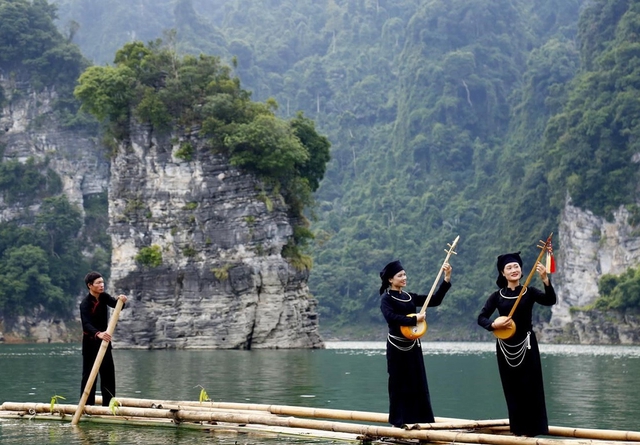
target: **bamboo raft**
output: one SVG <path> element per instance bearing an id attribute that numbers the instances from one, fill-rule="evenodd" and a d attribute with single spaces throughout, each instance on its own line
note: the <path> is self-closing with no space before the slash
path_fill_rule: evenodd
<path id="1" fill-rule="evenodd" d="M 177 401 L 117 397 L 119 405 L 113 413 L 108 407 L 96 406 L 84 406 L 80 422 L 113 423 L 140 426 L 163 426 L 201 429 L 215 433 L 240 433 L 259 434 L 267 437 L 284 435 L 349 442 L 406 443 L 444 442 L 453 443 L 499 445 L 605 445 L 640 444 L 640 432 L 550 426 L 549 436 L 535 438 L 517 437 L 510 434 L 507 419 L 473 421 L 438 417 L 433 424 L 418 424 L 402 429 L 388 426 L 388 415 L 383 413 L 277 405 L 238 403 Z M 0 407 L 0 418 L 60 421 L 71 421 L 79 405 L 64 404 L 4 402 Z M 95 402 L 100 404 L 100 396 Z"/>

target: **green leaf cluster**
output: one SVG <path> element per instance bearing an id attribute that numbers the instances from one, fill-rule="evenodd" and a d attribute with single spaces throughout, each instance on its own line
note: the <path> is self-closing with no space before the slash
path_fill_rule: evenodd
<path id="1" fill-rule="evenodd" d="M 113 397 L 110 401 L 109 406 L 109 410 L 114 416 L 117 415 L 118 409 L 121 405 L 121 404 L 117 398 Z"/>
<path id="2" fill-rule="evenodd" d="M 207 393 L 207 392 L 204 387 L 203 387 L 200 385 L 197 386 L 201 388 L 201 390 L 199 394 L 199 403 L 207 402 L 211 402 L 212 400 Z"/>
<path id="3" fill-rule="evenodd" d="M 630 268 L 620 275 L 606 274 L 601 277 L 598 284 L 599 296 L 593 305 L 596 309 L 605 310 L 640 311 L 640 268 Z"/>
<path id="4" fill-rule="evenodd" d="M 58 401 L 59 400 L 66 400 L 66 398 L 62 396 L 57 395 L 53 395 L 51 398 L 50 403 L 50 413 L 53 414 L 55 406 L 55 405 Z"/>
<path id="5" fill-rule="evenodd" d="M 135 258 L 135 260 L 144 266 L 154 268 L 160 266 L 162 263 L 162 252 L 160 246 L 156 245 L 154 245 L 147 247 L 142 247 L 139 251 Z"/>

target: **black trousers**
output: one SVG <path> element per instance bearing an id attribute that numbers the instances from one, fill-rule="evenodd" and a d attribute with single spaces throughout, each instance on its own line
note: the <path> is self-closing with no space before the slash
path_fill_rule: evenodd
<path id="1" fill-rule="evenodd" d="M 111 398 L 115 396 L 116 390 L 115 369 L 111 347 L 108 347 L 101 364 L 99 371 L 101 393 L 102 395 L 102 406 L 109 406 Z M 88 381 L 99 350 L 99 348 L 83 348 L 83 364 L 81 390 L 81 397 L 84 392 L 85 387 Z M 97 384 L 97 376 L 93 383 L 85 405 L 95 405 L 95 396 Z"/>

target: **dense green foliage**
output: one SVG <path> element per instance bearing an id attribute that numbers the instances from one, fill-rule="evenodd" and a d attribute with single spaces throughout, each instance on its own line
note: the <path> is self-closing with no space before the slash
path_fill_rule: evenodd
<path id="1" fill-rule="evenodd" d="M 345 163 L 339 171 L 343 192 L 335 190 L 335 182 L 318 192 L 322 207 L 317 226 L 327 240 L 318 250 L 310 285 L 319 297 L 324 315 L 336 322 L 379 320 L 377 273 L 387 261 L 400 257 L 409 273 L 411 289 L 427 291 L 435 278 L 447 244 L 460 234 L 459 256 L 453 257 L 454 287 L 445 305 L 432 312 L 432 320 L 444 319 L 469 331 L 475 329 L 475 316 L 487 295 L 494 287 L 496 255 L 505 251 L 522 250 L 527 268 L 537 254 L 535 243 L 555 228 L 559 209 L 550 207 L 544 167 L 540 162 L 541 137 L 552 109 L 546 98 L 561 100 L 560 91 L 549 91 L 575 74 L 577 56 L 569 51 L 570 23 L 579 3 L 543 23 L 555 2 L 539 2 L 529 7 L 524 2 L 466 1 L 422 2 L 408 17 L 403 17 L 404 33 L 393 59 L 397 70 L 397 87 L 390 89 L 374 113 L 370 107 L 360 113 L 371 114 L 357 119 L 347 115 L 340 122 L 342 134 L 352 136 L 349 147 L 334 145 L 333 157 Z M 385 41 L 380 39 L 376 54 L 385 54 Z M 382 82 L 372 90 L 384 91 L 385 77 L 378 75 Z M 366 132 L 373 120 L 379 132 Z M 547 77 L 547 72 L 559 73 L 554 78 Z M 341 198 L 328 200 L 334 193 Z M 329 169 L 327 178 L 336 172 Z M 383 118 L 392 115 L 387 124 Z"/>
<path id="2" fill-rule="evenodd" d="M 29 157 L 26 161 L 3 157 L 13 139 L 1 139 L 0 143 L 3 159 L 0 163 L 0 201 L 3 207 L 3 216 L 11 216 L 0 223 L 0 317 L 6 321 L 16 315 L 37 313 L 52 314 L 68 317 L 78 292 L 83 288 L 82 278 L 89 268 L 97 266 L 107 274 L 110 266 L 110 243 L 106 233 L 106 193 L 102 200 L 85 197 L 86 208 L 84 226 L 81 210 L 62 194 L 62 180 L 49 166 L 48 157 L 41 161 Z M 95 122 L 87 115 L 78 114 L 79 102 L 74 99 L 72 92 L 77 78 L 87 64 L 78 47 L 58 31 L 55 25 L 56 7 L 43 0 L 0 0 L 0 104 L 9 122 L 16 117 L 12 114 L 28 102 L 25 94 L 40 93 L 45 88 L 49 92 L 43 96 L 54 99 L 48 106 L 36 111 L 40 114 L 29 124 L 32 130 L 45 122 L 53 122 L 64 127 L 95 126 Z M 43 106 L 38 99 L 33 108 Z M 10 129 L 3 127 L 0 137 Z M 87 231 L 81 233 L 83 225 Z"/>
<path id="3" fill-rule="evenodd" d="M 201 52 L 237 62 L 236 73 L 258 101 L 274 97 L 281 106 L 272 114 L 264 107 L 238 124 L 246 141 L 259 139 L 267 129 L 283 136 L 276 142 L 288 148 L 289 174 L 305 179 L 315 193 L 317 221 L 310 227 L 316 233 L 310 287 L 319 300 L 323 324 L 354 326 L 356 321 L 379 324 L 377 273 L 387 261 L 400 257 L 409 273 L 409 290 L 428 291 L 443 259 L 443 248 L 460 234 L 459 254 L 452 259 L 454 286 L 444 305 L 429 316 L 475 330 L 475 314 L 494 285 L 496 254 L 522 249 L 526 270 L 537 255 L 536 243 L 556 227 L 568 191 L 575 204 L 604 216 L 623 203 L 633 208 L 635 199 L 638 110 L 637 2 L 626 0 L 352 0 L 176 0 L 170 1 L 58 0 L 63 25 L 74 20 L 81 25 L 75 35 L 84 52 L 100 64 L 110 62 L 113 53 L 133 37 L 149 42 L 170 28 L 177 31 L 165 39 L 178 54 Z M 332 156 L 325 173 L 310 161 L 307 166 L 276 116 L 293 119 L 301 109 L 332 142 Z M 169 122 L 161 97 L 139 90 L 134 98 L 137 116 L 161 127 Z M 236 162 L 267 172 L 274 171 L 269 156 L 262 162 L 232 132 L 228 138 L 213 141 L 214 146 L 237 152 Z M 208 123 L 210 129 L 229 131 L 228 113 L 239 98 L 217 102 L 211 108 L 225 111 Z M 120 93 L 117 73 L 127 76 L 121 63 L 116 63 L 103 81 Z M 274 146 L 271 140 L 264 140 L 267 151 Z"/>
<path id="4" fill-rule="evenodd" d="M 547 157 L 554 160 L 553 165 L 549 165 L 549 177 L 557 193 L 556 200 L 564 200 L 564 190 L 568 191 L 575 205 L 592 210 L 595 214 L 608 216 L 621 205 L 635 203 L 639 197 L 637 192 L 638 170 L 634 157 L 640 150 L 640 67 L 640 3 L 623 0 L 595 2 L 587 7 L 580 23 L 581 59 L 583 68 L 572 83 L 567 104 L 562 111 L 554 116 L 547 129 Z"/>
<path id="5" fill-rule="evenodd" d="M 593 306 L 598 309 L 607 310 L 615 309 L 616 310 L 631 310 L 638 311 L 640 308 L 640 268 L 630 268 L 619 276 L 608 274 L 602 276 L 599 283 L 599 297 L 596 301 Z"/>
<path id="6" fill-rule="evenodd" d="M 23 222 L 31 222 L 27 225 L 14 221 L 0 223 L 0 314 L 6 317 L 29 313 L 40 305 L 48 313 L 67 315 L 74 301 L 83 276 L 88 266 L 82 254 L 82 250 L 77 234 L 82 224 L 81 212 L 68 201 L 63 195 L 45 199 L 35 217 L 25 215 Z"/>
<path id="7" fill-rule="evenodd" d="M 0 65 L 9 72 L 13 72 L 18 75 L 20 80 L 26 80 L 35 87 L 42 86 L 61 85 L 73 83 L 86 63 L 80 53 L 79 48 L 61 35 L 54 23 L 56 16 L 56 7 L 43 0 L 35 0 L 31 2 L 24 0 L 1 0 L 0 8 Z"/>
<path id="8" fill-rule="evenodd" d="M 147 45 L 140 42 L 128 43 L 116 53 L 113 66 L 94 66 L 87 69 L 79 78 L 75 93 L 82 102 L 82 107 L 99 119 L 107 121 L 112 135 L 124 140 L 128 133 L 131 112 L 141 122 L 149 123 L 159 131 L 165 131 L 175 126 L 201 126 L 212 150 L 228 154 L 231 164 L 252 172 L 273 185 L 282 193 L 293 215 L 300 218 L 305 207 L 311 203 L 311 194 L 318 186 L 329 158 L 329 141 L 316 132 L 314 124 L 300 113 L 289 122 L 277 117 L 272 111 L 278 106 L 272 99 L 264 103 L 251 102 L 249 93 L 240 88 L 239 79 L 231 76 L 231 69 L 221 63 L 218 57 L 205 55 L 178 57 L 174 51 L 158 40 Z M 192 160 L 194 147 L 180 148 L 180 158 L 186 161 Z"/>
<path id="9" fill-rule="evenodd" d="M 54 89 L 57 93 L 53 107 L 56 115 L 65 125 L 71 126 L 86 125 L 92 123 L 87 117 L 77 115 L 78 103 L 73 99 L 72 92 L 75 81 L 88 64 L 87 60 L 83 57 L 77 45 L 71 43 L 71 36 L 63 36 L 58 30 L 54 22 L 57 18 L 57 7 L 44 0 L 0 0 L 0 64 L 0 68 L 5 82 L 4 87 L 0 86 L 0 106 L 11 100 L 19 99 L 26 91 L 28 86 L 38 91 L 45 87 Z"/>
<path id="10" fill-rule="evenodd" d="M 85 212 L 84 225 L 81 210 L 72 204 L 61 191 L 60 177 L 44 164 L 28 159 L 25 163 L 6 161 L 0 164 L 0 197 L 6 203 L 14 203 L 22 212 L 10 221 L 0 222 L 0 316 L 7 317 L 31 313 L 35 309 L 50 314 L 68 316 L 76 299 L 78 291 L 83 289 L 83 276 L 89 269 L 100 270 L 108 275 L 110 267 L 110 241 L 107 235 L 106 195 L 85 197 Z M 92 245 L 92 251 L 86 250 L 85 245 Z M 80 235 L 80 229 L 84 226 L 86 231 Z"/>
<path id="11" fill-rule="evenodd" d="M 29 158 L 26 162 L 23 163 L 16 160 L 12 160 L 0 163 L 0 188 L 7 203 L 14 204 L 19 202 L 23 205 L 28 205 L 33 203 L 37 199 L 41 199 L 61 192 L 62 185 L 59 177 L 50 169 L 46 168 L 46 165 L 39 165 L 33 158 Z"/>

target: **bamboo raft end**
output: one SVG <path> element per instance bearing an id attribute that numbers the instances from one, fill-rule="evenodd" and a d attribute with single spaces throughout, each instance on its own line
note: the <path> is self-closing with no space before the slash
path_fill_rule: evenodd
<path id="1" fill-rule="evenodd" d="M 312 439 L 324 439 L 345 442 L 362 443 L 362 436 L 356 434 L 303 428 L 271 426 L 267 425 L 236 423 L 218 422 L 211 423 L 199 421 L 189 422 L 176 422 L 172 419 L 110 415 L 89 415 L 85 414 L 79 420 L 79 425 L 90 423 L 120 425 L 153 428 L 181 428 L 199 430 L 225 436 L 232 436 L 243 435 L 276 439 L 280 437 L 306 437 Z M 0 419 L 28 420 L 63 423 L 69 423 L 74 415 L 54 411 L 53 413 L 34 413 L 16 410 L 12 411 L 0 409 Z"/>

